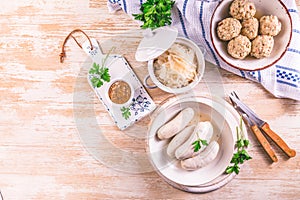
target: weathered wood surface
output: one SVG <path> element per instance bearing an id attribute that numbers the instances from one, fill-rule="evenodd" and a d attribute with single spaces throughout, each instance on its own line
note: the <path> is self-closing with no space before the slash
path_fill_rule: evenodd
<path id="1" fill-rule="evenodd" d="M 157 199 L 300 199 L 300 162 L 299 155 L 289 161 L 279 149 L 275 148 L 280 162 L 271 165 L 267 156 L 252 134 L 249 135 L 252 145 L 250 152 L 254 159 L 244 165 L 239 175 L 222 189 L 206 194 L 190 194 L 173 188 L 166 183 L 153 171 L 135 174 L 118 171 L 96 160 L 87 150 L 81 141 L 80 131 L 87 127 L 94 131 L 102 131 L 103 135 L 117 148 L 130 152 L 143 154 L 145 150 L 145 129 L 149 119 L 147 118 L 138 124 L 138 130 L 122 132 L 116 128 L 102 105 L 88 86 L 86 78 L 88 59 L 84 52 L 71 40 L 67 43 L 67 58 L 63 64 L 59 64 L 60 47 L 66 35 L 75 28 L 81 28 L 90 36 L 98 39 L 106 53 L 112 45 L 117 45 L 117 53 L 122 53 L 128 60 L 141 80 L 146 76 L 146 64 L 134 62 L 134 53 L 142 33 L 135 22 L 121 11 L 111 15 L 107 10 L 105 0 L 53 0 L 49 1 L 39 0 L 12 0 L 2 2 L 0 8 L 0 96 L 0 130 L 1 134 L 0 145 L 0 189 L 5 199 Z M 210 91 L 220 94 L 236 90 L 243 100 L 262 117 L 300 154 L 300 103 L 292 100 L 275 98 L 259 85 L 222 70 L 218 71 L 213 66 L 208 65 L 204 79 L 194 92 Z M 170 95 L 156 89 L 148 92 L 158 104 Z M 139 163 L 141 169 L 150 169 L 149 162 Z M 94 124 L 90 117 L 98 122 Z M 300 0 L 296 1 L 300 7 Z"/>

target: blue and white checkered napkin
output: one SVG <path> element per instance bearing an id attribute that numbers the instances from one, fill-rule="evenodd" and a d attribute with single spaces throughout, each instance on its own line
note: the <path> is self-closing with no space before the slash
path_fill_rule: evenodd
<path id="1" fill-rule="evenodd" d="M 277 97 L 284 98 L 288 98 L 300 100 L 300 27 L 299 14 L 294 0 L 281 0 L 286 6 L 292 18 L 292 25 L 293 29 L 291 42 L 286 53 L 281 60 L 272 66 L 266 69 L 257 71 L 243 71 L 231 67 L 221 60 L 221 58 L 214 52 L 210 36 L 210 21 L 213 11 L 221 0 L 176 0 L 176 3 L 173 9 L 172 16 L 172 25 L 178 28 L 180 35 L 187 37 L 206 49 L 207 53 L 206 60 L 224 69 L 246 78 L 260 83 L 270 92 Z M 146 0 L 108 0 L 108 9 L 112 12 L 122 8 L 127 14 L 139 13 L 140 6 Z"/>

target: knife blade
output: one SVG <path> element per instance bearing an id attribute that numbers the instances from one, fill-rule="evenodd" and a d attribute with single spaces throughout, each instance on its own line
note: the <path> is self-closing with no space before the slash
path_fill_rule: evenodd
<path id="1" fill-rule="evenodd" d="M 232 94 L 230 94 L 230 98 L 234 101 L 239 108 L 240 109 L 252 120 L 253 120 L 255 124 L 265 132 L 274 142 L 287 156 L 291 157 L 295 157 L 296 153 L 296 151 L 290 148 L 284 141 L 281 137 L 272 130 L 267 122 L 259 118 L 255 112 L 253 111 L 246 105 L 238 98 Z"/>

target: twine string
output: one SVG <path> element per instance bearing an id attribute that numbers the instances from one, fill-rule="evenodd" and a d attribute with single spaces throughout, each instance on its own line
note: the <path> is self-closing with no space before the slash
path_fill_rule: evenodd
<path id="1" fill-rule="evenodd" d="M 91 50 L 93 50 L 93 46 L 89 36 L 83 31 L 80 29 L 76 29 L 72 31 L 67 35 L 67 36 L 64 41 L 62 45 L 62 50 L 60 54 L 59 53 L 60 58 L 60 62 L 63 63 L 65 56 L 66 58 L 65 46 L 70 37 L 73 38 L 73 39 L 80 48 L 82 48 L 81 44 L 78 41 L 73 35 L 73 34 L 77 32 L 81 32 L 88 40 L 90 44 L 91 48 Z"/>

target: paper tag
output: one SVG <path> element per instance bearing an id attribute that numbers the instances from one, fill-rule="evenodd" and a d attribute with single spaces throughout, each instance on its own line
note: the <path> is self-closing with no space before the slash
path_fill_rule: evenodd
<path id="1" fill-rule="evenodd" d="M 94 62 L 100 63 L 104 56 L 102 52 L 96 39 L 92 38 L 91 38 L 89 42 L 89 40 L 86 40 L 82 45 L 82 47 L 84 51 L 89 57 L 91 57 Z M 90 42 L 91 41 L 92 45 L 93 48 L 91 48 Z"/>

